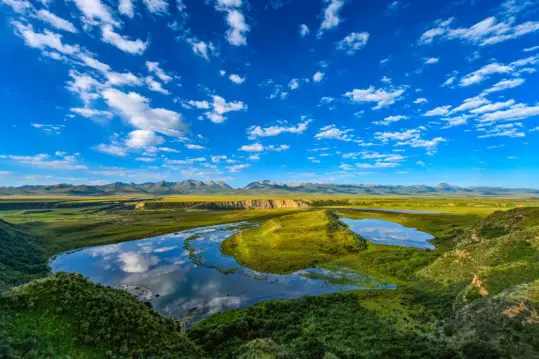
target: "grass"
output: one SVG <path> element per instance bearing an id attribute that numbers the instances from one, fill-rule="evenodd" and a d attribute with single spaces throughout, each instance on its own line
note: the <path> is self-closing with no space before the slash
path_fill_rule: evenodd
<path id="1" fill-rule="evenodd" d="M 240 232 L 224 241 L 221 248 L 223 253 L 234 256 L 241 264 L 259 271 L 270 273 L 289 273 L 318 264 L 326 262 L 351 253 L 356 253 L 365 247 L 365 242 L 351 231 L 343 224 L 329 211 L 322 210 L 320 211 L 309 211 L 283 216 L 266 221 L 261 226 Z"/>
<path id="2" fill-rule="evenodd" d="M 434 251 L 368 243 L 366 249 L 356 247 L 361 242 L 324 209 L 307 211 L 287 210 L 254 210 L 187 212 L 182 210 L 141 211 L 132 209 L 134 198 L 107 198 L 107 202 L 100 198 L 16 199 L 17 204 L 0 206 L 0 218 L 17 225 L 4 225 L 4 232 L 0 232 L 0 278 L 9 286 L 47 274 L 30 272 L 34 265 L 43 265 L 46 258 L 66 250 L 148 237 L 200 226 L 246 221 L 261 222 L 261 226 L 225 241 L 224 249 L 248 266 L 259 270 L 286 273 L 318 263 L 324 266 L 345 266 L 383 281 L 399 284 L 396 290 L 368 290 L 283 301 L 266 302 L 241 310 L 233 310 L 210 317 L 188 332 L 188 340 L 174 321 L 163 317 L 124 292 L 89 283 L 78 276 L 59 274 L 0 295 L 0 357 L 10 349 L 15 358 L 38 357 L 99 358 L 112 355 L 116 357 L 185 357 L 240 358 L 380 358 L 384 357 L 421 358 L 445 357 L 462 358 L 532 358 L 539 350 L 538 313 L 539 287 L 539 210 L 515 207 L 537 205 L 537 200 L 516 199 L 370 198 L 311 197 L 322 207 L 341 202 L 353 207 L 419 209 L 441 212 L 437 214 L 365 212 L 356 210 L 332 209 L 339 214 L 353 219 L 376 218 L 392 221 L 436 235 Z M 151 199 L 158 201 L 206 200 L 203 196 Z M 42 206 L 45 200 L 57 204 Z"/>

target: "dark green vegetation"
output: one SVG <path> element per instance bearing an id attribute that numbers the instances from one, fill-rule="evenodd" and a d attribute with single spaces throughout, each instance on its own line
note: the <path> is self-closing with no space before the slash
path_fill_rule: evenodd
<path id="1" fill-rule="evenodd" d="M 15 226 L 0 219 L 0 292 L 13 286 L 19 285 L 31 279 L 39 277 L 48 274 L 48 268 L 45 262 L 45 259 L 36 245 L 38 238 L 22 231 Z"/>
<path id="2" fill-rule="evenodd" d="M 366 248 L 366 242 L 351 231 L 339 221 L 337 216 L 330 212 L 322 210 L 323 211 L 311 211 L 278 217 L 267 221 L 261 226 L 240 232 L 223 242 L 222 249 L 223 253 L 234 256 L 243 265 L 256 270 L 269 273 L 289 273 L 350 254 Z"/>
<path id="3" fill-rule="evenodd" d="M 62 184 L 43 186 L 0 187 L 0 195 L 14 195 L 39 196 L 52 195 L 94 196 L 145 194 L 149 195 L 210 194 L 227 194 L 231 195 L 260 194 L 268 193 L 272 195 L 300 194 L 317 195 L 334 195 L 391 196 L 427 196 L 450 197 L 465 197 L 484 196 L 488 197 L 535 196 L 539 196 L 539 190 L 529 189 L 514 189 L 498 187 L 461 187 L 443 183 L 435 186 L 417 185 L 406 186 L 394 185 L 348 184 L 288 183 L 280 183 L 266 180 L 253 182 L 242 188 L 234 189 L 224 182 L 185 180 L 187 181 L 171 182 L 162 181 L 137 184 L 116 182 L 104 185 L 76 185 Z"/>
<path id="4" fill-rule="evenodd" d="M 125 292 L 90 283 L 81 276 L 72 274 L 58 273 L 51 277 L 35 281 L 15 289 L 0 297 L 0 307 L 6 311 L 2 317 L 9 334 L 2 349 L 4 353 L 10 349 L 21 357 L 31 357 L 33 351 L 42 355 L 48 352 L 49 357 L 58 357 L 70 355 L 93 358 L 104 357 L 104 353 L 125 357 L 163 357 L 167 355 L 184 358 L 201 358 L 203 353 L 186 338 L 179 321 L 162 316 L 143 303 Z M 24 342 L 28 334 L 32 335 L 39 347 L 35 348 L 28 347 Z M 37 324 L 43 324 L 48 330 L 39 330 Z M 27 334 L 25 327 L 33 332 Z M 55 326 L 49 326 L 50 321 Z"/>
<path id="5" fill-rule="evenodd" d="M 244 233 L 242 247 L 255 248 L 266 257 L 263 261 L 244 261 L 248 266 L 266 265 L 284 272 L 312 265 L 316 259 L 322 266 L 345 266 L 384 281 L 398 284 L 397 290 L 372 290 L 262 303 L 247 309 L 230 311 L 212 316 L 184 334 L 178 322 L 161 316 L 126 293 L 90 283 L 76 275 L 58 274 L 0 294 L 0 358 L 191 358 L 456 358 L 536 358 L 539 351 L 539 241 L 539 208 L 520 208 L 496 212 L 496 208 L 506 209 L 537 203 L 532 200 L 514 199 L 338 198 L 310 199 L 311 205 L 326 207 L 367 207 L 425 209 L 444 212 L 440 214 L 412 214 L 369 212 L 340 209 L 331 211 L 350 218 L 378 218 L 397 222 L 435 235 L 436 251 L 368 244 L 365 250 L 356 237 L 352 243 L 347 228 L 336 225 L 333 215 L 325 211 L 275 210 L 211 211 L 190 212 L 174 207 L 159 210 L 135 209 L 138 199 L 15 199 L 3 202 L 0 225 L 0 284 L 5 288 L 46 275 L 45 259 L 62 251 L 87 246 L 147 237 L 194 227 L 247 220 L 265 222 L 259 227 Z M 151 199 L 170 203 L 179 199 Z"/>

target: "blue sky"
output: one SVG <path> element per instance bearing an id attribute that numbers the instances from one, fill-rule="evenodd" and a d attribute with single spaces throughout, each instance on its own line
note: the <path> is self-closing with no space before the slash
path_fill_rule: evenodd
<path id="1" fill-rule="evenodd" d="M 376 1 L 342 0 L 205 0 L 0 0 L 0 133 L 0 185 L 130 182 L 189 179 L 224 180 L 236 187 L 260 179 L 293 182 L 322 182 L 351 183 L 492 185 L 539 188 L 539 90 L 539 0 Z"/>

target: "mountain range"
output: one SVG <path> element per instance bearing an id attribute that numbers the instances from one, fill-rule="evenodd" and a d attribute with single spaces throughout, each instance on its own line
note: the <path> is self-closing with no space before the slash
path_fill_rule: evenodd
<path id="1" fill-rule="evenodd" d="M 419 185 L 392 185 L 370 184 L 330 184 L 308 183 L 284 183 L 265 180 L 252 182 L 242 188 L 234 188 L 222 181 L 209 181 L 185 180 L 176 182 L 172 181 L 148 182 L 139 184 L 118 182 L 102 185 L 75 185 L 67 184 L 45 185 L 28 185 L 17 187 L 0 187 L 0 195 L 55 195 L 98 196 L 134 194 L 161 195 L 202 194 L 271 194 L 323 194 L 346 195 L 386 195 L 401 196 L 410 195 L 433 196 L 539 196 L 539 189 L 510 188 L 479 186 L 463 187 L 442 183 L 435 186 Z"/>

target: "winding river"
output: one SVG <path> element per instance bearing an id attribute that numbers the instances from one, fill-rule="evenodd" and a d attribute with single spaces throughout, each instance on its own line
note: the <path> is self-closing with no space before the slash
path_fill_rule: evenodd
<path id="1" fill-rule="evenodd" d="M 145 239 L 88 248 L 62 254 L 53 259 L 50 264 L 53 272 L 63 271 L 80 273 L 92 281 L 126 290 L 143 300 L 151 302 L 154 308 L 161 313 L 185 320 L 188 326 L 210 315 L 221 311 L 246 307 L 262 301 L 274 299 L 290 299 L 308 295 L 318 295 L 335 292 L 370 288 L 393 289 L 394 285 L 381 283 L 368 276 L 363 276 L 346 269 L 334 269 L 310 268 L 286 275 L 265 274 L 243 267 L 234 258 L 221 253 L 220 245 L 226 238 L 251 225 L 246 222 L 198 228 Z"/>

